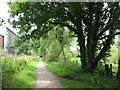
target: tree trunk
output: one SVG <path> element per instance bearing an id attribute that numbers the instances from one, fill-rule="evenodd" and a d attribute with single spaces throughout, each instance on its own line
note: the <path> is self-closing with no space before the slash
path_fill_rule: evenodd
<path id="1" fill-rule="evenodd" d="M 77 34 L 78 40 L 78 44 L 80 48 L 80 56 L 82 67 L 82 71 L 85 72 L 86 72 L 86 51 L 85 42 L 85 38 L 82 28 L 82 22 L 77 22 L 79 23 L 75 23 L 75 24 L 77 28 Z M 79 19 L 79 18 L 78 17 L 78 19 Z M 81 19 L 81 21 L 82 21 L 82 20 Z"/>
<path id="2" fill-rule="evenodd" d="M 120 81 L 120 60 L 119 58 L 118 65 L 118 69 L 117 76 L 116 76 L 119 81 Z"/>
<path id="3" fill-rule="evenodd" d="M 85 40 L 83 40 L 79 35 L 78 37 L 78 41 L 80 49 L 80 56 L 82 67 L 83 72 L 87 71 L 86 70 L 86 51 L 85 44 Z"/>
<path id="4" fill-rule="evenodd" d="M 66 57 L 64 51 L 64 47 L 62 46 L 63 56 L 64 56 L 64 60 L 66 63 Z"/>

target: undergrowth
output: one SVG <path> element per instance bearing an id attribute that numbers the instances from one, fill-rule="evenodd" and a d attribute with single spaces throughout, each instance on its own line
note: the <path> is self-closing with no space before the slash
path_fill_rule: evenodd
<path id="1" fill-rule="evenodd" d="M 39 58 L 40 57 L 34 56 L 29 56 L 25 55 L 17 56 L 6 54 L 8 53 L 3 50 L 0 50 L 0 60 L 2 67 L 2 88 L 29 88 L 34 87 L 34 83 L 36 75 L 35 72 L 36 68 Z"/>
<path id="2" fill-rule="evenodd" d="M 80 63 L 81 64 L 79 60 L 77 59 L 72 59 L 66 62 L 61 61 L 57 62 L 49 62 L 44 60 L 44 62 L 47 67 L 49 71 L 58 76 L 66 77 L 65 76 L 71 77 L 75 80 L 66 79 L 68 78 L 65 79 L 61 78 L 60 81 L 64 86 L 66 88 L 118 88 L 118 82 L 116 80 L 112 80 L 102 76 L 97 73 L 89 74 L 91 73 L 84 73 L 81 71 L 81 67 Z"/>

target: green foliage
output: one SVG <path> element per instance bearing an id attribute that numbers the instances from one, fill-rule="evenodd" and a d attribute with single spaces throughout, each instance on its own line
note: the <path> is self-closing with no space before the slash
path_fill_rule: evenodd
<path id="1" fill-rule="evenodd" d="M 100 74 L 101 75 L 103 75 L 103 72 L 105 68 L 104 64 L 105 65 L 104 61 L 103 60 L 99 62 L 97 67 L 95 71 L 96 72 Z"/>
<path id="2" fill-rule="evenodd" d="M 60 79 L 61 84 L 63 84 L 65 88 L 87 88 L 85 87 L 90 88 L 91 88 L 90 85 L 86 84 L 88 83 L 82 83 L 84 82 L 70 80 L 64 79 Z"/>
<path id="3" fill-rule="evenodd" d="M 112 45 L 110 54 L 112 55 L 109 57 L 108 58 L 111 64 L 112 63 L 116 63 L 117 64 L 119 56 L 118 58 L 118 56 L 119 52 L 118 54 L 118 48 L 114 45 Z"/>
<path id="4" fill-rule="evenodd" d="M 3 83 L 2 81 L 3 85 L 3 88 L 34 88 L 35 86 L 35 80 L 36 76 L 35 71 L 37 67 L 36 68 L 39 58 L 35 57 L 34 59 L 36 60 L 33 60 L 28 64 L 24 67 L 24 69 L 15 74 L 11 76 L 3 77 L 2 80 L 3 78 Z"/>
<path id="5" fill-rule="evenodd" d="M 108 57 L 109 62 L 108 60 L 109 65 L 110 64 L 112 64 L 113 68 L 113 72 L 117 72 L 118 68 L 118 64 L 119 56 L 119 47 L 116 47 L 116 45 L 112 45 L 111 51 L 110 54 L 112 56 Z"/>
<path id="6" fill-rule="evenodd" d="M 24 56 L 20 57 L 14 58 L 5 57 L 2 57 L 1 60 L 2 64 L 1 62 L 2 66 L 2 72 L 3 76 L 4 76 L 8 75 L 6 76 L 12 75 L 22 70 L 26 64 L 28 64 L 32 59 L 32 57 Z"/>
<path id="7" fill-rule="evenodd" d="M 37 51 L 39 55 L 45 56 L 43 57 L 47 59 L 46 60 L 52 61 L 55 60 L 59 60 L 62 56 L 63 58 L 63 52 L 64 52 L 66 57 L 68 57 L 71 55 L 67 56 L 66 55 L 67 52 L 67 55 L 70 54 L 69 49 L 70 44 L 73 39 L 73 38 L 70 37 L 70 35 L 69 31 L 65 30 L 62 30 L 56 27 L 56 28 L 51 31 L 48 32 L 44 38 L 43 37 L 38 40 L 39 44 L 40 47 L 39 47 Z M 61 31 L 63 32 L 62 36 L 58 35 L 60 34 L 56 32 Z M 57 37 L 62 37 L 60 41 L 60 38 Z"/>
<path id="8" fill-rule="evenodd" d="M 70 60 L 65 62 L 61 60 L 62 61 L 54 62 L 55 61 L 51 62 L 47 61 L 44 59 L 44 61 L 45 65 L 49 68 L 48 69 L 56 75 L 60 76 L 64 76 L 65 73 L 67 77 L 67 75 L 72 75 L 73 73 L 81 71 L 80 70 L 80 66 L 81 64 L 79 59 L 78 58 L 74 59 L 74 58 Z M 54 67 L 53 68 L 53 66 L 54 66 Z M 52 70 L 53 71 L 51 71 L 51 70 Z"/>
<path id="9" fill-rule="evenodd" d="M 60 81 L 64 86 L 66 88 L 118 88 L 118 82 L 113 80 L 110 80 L 102 76 L 101 76 L 97 73 L 89 74 L 91 73 L 84 73 L 80 71 L 83 71 L 79 68 L 81 68 L 80 61 L 78 59 L 74 58 L 75 59 L 72 59 L 68 62 L 64 63 L 66 62 L 45 62 L 44 60 L 44 62 L 48 69 L 50 71 L 54 74 L 58 76 L 62 76 L 63 77 L 65 76 L 72 77 L 74 80 L 63 79 L 61 77 Z"/>
<path id="10" fill-rule="evenodd" d="M 22 54 L 31 55 L 31 48 L 32 50 L 31 46 L 31 42 L 29 40 L 25 40 L 19 37 L 16 39 L 16 40 L 14 45 L 16 49 L 16 53 L 18 54 Z"/>
<path id="11" fill-rule="evenodd" d="M 112 64 L 112 70 L 113 72 L 117 72 L 118 68 L 117 70 L 118 66 L 118 58 L 119 60 L 118 53 L 119 55 L 118 51 L 119 53 L 118 48 L 120 47 L 116 47 L 115 43 L 114 45 L 111 45 L 111 49 L 109 53 L 109 56 L 105 58 L 105 61 L 104 59 L 99 62 L 97 68 L 96 67 L 96 72 L 98 72 L 102 73 L 104 69 L 104 65 L 107 64 Z"/>
<path id="12" fill-rule="evenodd" d="M 3 82 L 2 83 L 3 87 L 13 87 L 15 86 L 10 86 L 15 83 L 17 82 L 14 81 L 13 83 L 12 80 L 14 79 L 14 75 L 16 75 L 22 71 L 23 69 L 24 71 L 24 68 L 28 66 L 25 66 L 31 64 L 29 63 L 33 64 L 30 62 L 33 62 L 37 60 L 38 62 L 39 58 L 38 57 L 32 56 L 28 56 L 24 55 L 18 56 L 8 55 L 10 54 L 4 53 L 7 51 L 1 50 L 0 51 L 1 56 L 0 54 L 0 60 L 2 67 L 2 80 Z M 29 65 L 29 70 L 30 68 L 30 67 Z M 31 68 L 35 68 L 33 67 L 31 67 Z"/>
<path id="13" fill-rule="evenodd" d="M 64 76 L 65 73 L 65 76 L 71 75 L 70 76 L 74 75 L 74 73 L 82 71 L 80 70 L 81 66 L 80 68 L 81 64 L 81 63 L 79 59 L 77 57 L 76 59 L 74 58 L 70 60 L 65 62 L 64 61 L 54 62 L 55 61 L 51 62 L 44 60 L 45 65 L 49 68 L 48 69 L 56 75 L 60 76 Z M 53 68 L 53 66 L 54 66 L 54 67 Z"/>
<path id="14" fill-rule="evenodd" d="M 105 3 L 101 2 L 83 3 L 79 2 L 75 3 L 67 2 L 39 2 L 41 3 L 35 2 L 25 2 L 19 3 L 21 2 L 16 2 L 14 3 L 9 3 L 11 17 L 14 18 L 17 16 L 19 17 L 18 20 L 12 19 L 10 21 L 13 26 L 20 29 L 20 34 L 21 34 L 23 38 L 28 39 L 40 39 L 40 37 L 44 37 L 44 35 L 49 33 L 51 35 L 50 39 L 55 39 L 51 37 L 54 37 L 55 33 L 53 32 L 50 33 L 49 31 L 54 30 L 57 26 L 57 33 L 56 37 L 61 44 L 62 46 L 62 51 L 64 52 L 64 48 L 63 47 L 65 44 L 64 42 L 68 42 L 63 37 L 65 30 L 60 30 L 66 28 L 70 31 L 74 33 L 74 36 L 76 36 L 78 40 L 78 44 L 80 48 L 81 61 L 83 70 L 91 72 L 94 72 L 97 67 L 98 63 L 102 60 L 107 60 L 105 59 L 109 56 L 111 45 L 113 44 L 113 40 L 116 34 L 117 29 L 120 29 L 119 22 L 120 24 L 119 17 L 120 10 L 119 3 L 117 2 L 107 2 Z M 49 49 L 44 48 L 41 52 L 45 53 L 43 55 L 47 55 L 49 56 L 45 56 L 50 60 L 52 60 L 58 56 L 61 51 L 60 50 L 61 46 L 59 48 L 54 44 L 58 42 L 56 41 L 53 43 L 49 42 L 52 40 L 50 40 L 45 43 L 44 42 L 44 46 L 47 42 L 50 46 Z M 52 47 L 54 47 L 57 49 L 52 50 Z M 105 8 L 105 4 L 107 5 Z M 65 58 L 65 54 L 64 54 L 64 58 Z"/>
<path id="15" fill-rule="evenodd" d="M 102 79 L 104 78 L 99 76 L 99 75 L 94 76 L 86 74 L 79 74 L 79 77 L 81 77 L 81 80 L 79 81 L 70 80 L 64 79 L 60 79 L 60 81 L 64 86 L 66 88 L 118 88 L 117 81 L 111 81 L 106 79 Z"/>

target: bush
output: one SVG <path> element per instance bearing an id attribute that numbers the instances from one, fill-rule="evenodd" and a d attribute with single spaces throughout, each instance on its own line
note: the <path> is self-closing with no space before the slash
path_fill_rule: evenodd
<path id="1" fill-rule="evenodd" d="M 8 88 L 6 87 L 10 88 L 8 87 L 14 87 L 15 83 L 22 81 L 22 80 L 15 82 L 17 81 L 14 81 L 16 75 L 19 73 L 20 74 L 23 70 L 24 72 L 25 67 L 31 63 L 31 62 L 35 62 L 39 60 L 39 57 L 33 56 L 22 55 L 20 56 L 8 55 L 10 54 L 6 53 L 8 52 L 0 49 L 0 60 L 2 67 L 2 87 Z M 28 67 L 31 68 L 36 69 L 34 67 L 30 66 Z M 25 76 L 20 76 L 21 78 Z M 25 84 L 21 86 L 27 85 Z M 35 73 L 30 72 L 33 74 Z M 32 85 L 32 84 L 33 83 L 29 84 Z M 21 87 L 20 85 L 19 87 Z M 27 79 L 27 76 L 26 77 Z"/>
<path id="2" fill-rule="evenodd" d="M 2 65 L 2 75 L 3 77 L 7 75 L 8 76 L 10 76 L 22 70 L 25 66 L 26 65 L 33 60 L 36 60 L 36 56 L 35 59 L 33 56 L 29 56 L 23 55 L 18 57 L 18 56 L 11 55 L 7 54 L 7 52 L 3 50 L 0 50 L 1 58 L 0 56 L 0 61 Z"/>

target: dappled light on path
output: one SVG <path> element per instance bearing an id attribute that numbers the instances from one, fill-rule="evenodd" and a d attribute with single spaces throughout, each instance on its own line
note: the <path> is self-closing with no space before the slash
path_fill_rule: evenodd
<path id="1" fill-rule="evenodd" d="M 44 65 L 42 61 L 40 60 L 38 63 L 37 70 L 36 71 L 37 75 L 36 84 L 36 88 L 63 88 L 63 86 L 59 83 L 58 79 L 59 78 L 50 73 Z"/>

